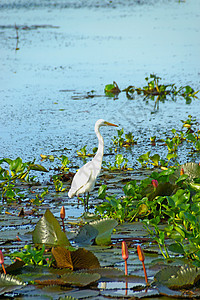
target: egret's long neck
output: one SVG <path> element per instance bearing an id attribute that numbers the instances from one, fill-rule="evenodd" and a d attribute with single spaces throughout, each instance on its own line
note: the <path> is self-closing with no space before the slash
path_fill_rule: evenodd
<path id="1" fill-rule="evenodd" d="M 94 158 L 99 168 L 101 168 L 102 158 L 103 160 L 104 148 L 104 141 L 102 135 L 101 135 L 99 130 L 99 126 L 97 127 L 95 127 L 95 132 L 97 136 L 99 144 L 98 142 L 98 149 L 96 154 Z"/>

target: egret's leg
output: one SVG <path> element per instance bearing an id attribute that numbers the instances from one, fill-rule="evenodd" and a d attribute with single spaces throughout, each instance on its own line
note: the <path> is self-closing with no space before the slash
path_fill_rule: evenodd
<path id="1" fill-rule="evenodd" d="M 86 209 L 86 196 L 85 192 L 83 197 L 84 203 L 84 212 Z"/>
<path id="2" fill-rule="evenodd" d="M 86 208 L 88 212 L 88 206 L 89 196 L 90 198 L 89 192 L 88 192 L 86 200 Z"/>

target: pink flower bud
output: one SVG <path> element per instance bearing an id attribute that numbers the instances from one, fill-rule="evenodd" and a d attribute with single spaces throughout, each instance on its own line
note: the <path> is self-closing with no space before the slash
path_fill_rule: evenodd
<path id="1" fill-rule="evenodd" d="M 60 211 L 60 217 L 61 219 L 65 219 L 65 209 L 63 205 Z"/>
<path id="2" fill-rule="evenodd" d="M 4 262 L 4 257 L 2 251 L 0 249 L 0 264 L 3 264 Z"/>
<path id="3" fill-rule="evenodd" d="M 143 251 L 140 245 L 137 246 L 138 257 L 141 262 L 144 262 L 145 258 Z"/>
<path id="4" fill-rule="evenodd" d="M 126 242 L 124 241 L 122 241 L 122 258 L 125 260 L 127 260 L 129 256 L 128 252 L 128 248 Z"/>
<path id="5" fill-rule="evenodd" d="M 154 179 L 153 178 L 152 182 L 151 182 L 154 188 L 157 188 L 158 184 L 158 181 Z"/>

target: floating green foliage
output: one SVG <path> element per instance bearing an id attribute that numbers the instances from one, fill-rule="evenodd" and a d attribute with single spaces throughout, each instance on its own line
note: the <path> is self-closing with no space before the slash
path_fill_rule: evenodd
<path id="1" fill-rule="evenodd" d="M 47 172 L 49 171 L 41 165 L 37 164 L 35 164 L 35 161 L 29 162 L 24 163 L 20 157 L 19 157 L 14 160 L 8 159 L 10 158 L 5 158 L 0 160 L 0 189 L 1 198 L 6 201 L 9 202 L 20 200 L 24 198 L 25 196 L 21 189 L 17 186 L 19 182 L 33 183 L 35 178 L 35 176 L 30 177 L 30 172 L 32 171 Z M 5 164 L 8 165 L 8 169 L 4 167 Z M 41 197 L 42 198 L 44 197 L 44 193 Z"/>
<path id="2" fill-rule="evenodd" d="M 113 136 L 115 137 L 112 139 L 114 146 L 121 147 L 129 147 L 133 145 L 137 144 L 137 140 L 135 139 L 134 138 L 133 133 L 129 132 L 125 134 L 125 138 L 123 137 L 124 133 L 124 129 L 123 128 L 119 130 L 117 130 L 117 136 Z"/>
<path id="3" fill-rule="evenodd" d="M 114 81 L 113 80 L 113 84 L 108 84 L 106 85 L 104 90 L 106 95 L 106 96 L 111 97 L 113 97 L 119 94 L 121 91 L 118 86 L 116 82 Z"/>
<path id="4" fill-rule="evenodd" d="M 146 84 L 145 86 L 141 87 L 135 87 L 134 85 L 130 85 L 126 88 L 122 90 L 122 92 L 125 92 L 128 99 L 134 99 L 134 94 L 136 94 L 144 96 L 144 99 L 148 99 L 155 100 L 156 97 L 155 105 L 156 104 L 157 104 L 159 100 L 162 101 L 166 100 L 169 96 L 172 100 L 175 100 L 177 96 L 182 97 L 186 100 L 187 103 L 190 103 L 193 99 L 197 98 L 196 94 L 197 95 L 199 91 L 196 91 L 191 87 L 189 85 L 178 87 L 173 83 L 171 84 L 161 84 L 160 82 L 162 78 L 154 74 L 150 74 L 150 76 L 145 78 Z M 105 86 L 105 93 L 107 96 L 114 97 L 117 93 L 117 95 L 121 92 L 116 82 L 113 82 L 113 84 L 109 84 Z"/>

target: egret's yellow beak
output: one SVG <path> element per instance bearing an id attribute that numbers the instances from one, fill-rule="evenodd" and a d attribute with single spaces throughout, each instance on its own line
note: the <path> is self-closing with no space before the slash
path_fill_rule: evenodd
<path id="1" fill-rule="evenodd" d="M 112 123 L 110 123 L 106 121 L 105 120 L 105 124 L 109 126 L 113 126 L 117 127 L 119 126 Z"/>

